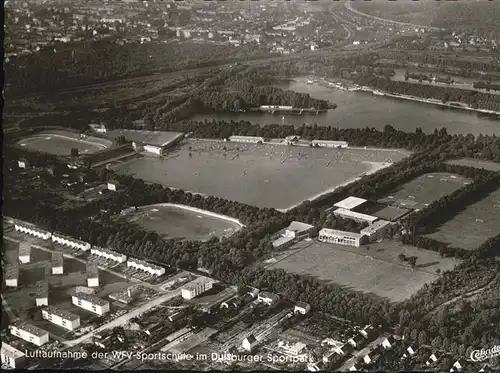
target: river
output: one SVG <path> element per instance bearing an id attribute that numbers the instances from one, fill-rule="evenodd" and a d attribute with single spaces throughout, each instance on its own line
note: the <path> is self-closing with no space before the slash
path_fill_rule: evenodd
<path id="1" fill-rule="evenodd" d="M 306 83 L 306 79 L 297 79 L 293 81 L 277 84 L 278 87 L 299 92 L 308 93 L 315 98 L 328 100 L 338 104 L 337 109 L 331 110 L 324 114 L 314 115 L 310 114 L 302 115 L 285 115 L 285 124 L 291 124 L 299 126 L 305 123 L 321 126 L 332 126 L 340 128 L 356 128 L 373 127 L 381 130 L 387 124 L 404 131 L 410 132 L 419 127 L 424 131 L 429 133 L 444 127 L 451 133 L 459 134 L 488 135 L 495 134 L 500 135 L 500 120 L 491 117 L 479 116 L 475 113 L 457 109 L 445 108 L 433 105 L 393 98 L 378 96 L 368 92 L 356 91 L 352 92 Z M 263 125 L 281 123 L 281 115 L 249 113 L 208 114 L 192 116 L 191 120 L 220 120 L 233 121 L 245 120 Z"/>

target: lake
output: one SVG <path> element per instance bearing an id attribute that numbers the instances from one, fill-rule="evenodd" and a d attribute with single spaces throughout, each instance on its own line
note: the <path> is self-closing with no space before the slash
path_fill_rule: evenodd
<path id="1" fill-rule="evenodd" d="M 500 120 L 492 117 L 478 116 L 475 112 L 441 107 L 433 105 L 393 98 L 378 96 L 368 92 L 356 91 L 352 92 L 306 83 L 306 79 L 301 78 L 288 82 L 277 84 L 280 88 L 309 94 L 314 98 L 328 100 L 337 104 L 337 108 L 324 114 L 314 115 L 285 115 L 285 124 L 291 124 L 299 126 L 305 123 L 342 128 L 356 128 L 373 127 L 381 130 L 387 124 L 404 131 L 411 132 L 420 127 L 425 132 L 430 132 L 445 127 L 449 133 L 462 134 L 484 135 L 500 134 Z M 216 120 L 235 121 L 244 120 L 263 125 L 268 124 L 278 124 L 282 122 L 281 115 L 254 113 L 219 113 L 217 114 L 203 114 L 192 116 L 191 120 Z"/>

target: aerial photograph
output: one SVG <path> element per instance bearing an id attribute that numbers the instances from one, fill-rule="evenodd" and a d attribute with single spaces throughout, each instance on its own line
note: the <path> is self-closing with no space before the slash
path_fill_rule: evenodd
<path id="1" fill-rule="evenodd" d="M 500 0 L 79 0 L 5 0 L 3 9 L 2 164 L 1 370 L 106 370 L 360 372 L 500 372 Z"/>

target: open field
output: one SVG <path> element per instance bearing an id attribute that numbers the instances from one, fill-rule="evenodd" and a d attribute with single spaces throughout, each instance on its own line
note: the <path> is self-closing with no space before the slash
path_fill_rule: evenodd
<path id="1" fill-rule="evenodd" d="M 59 131 L 55 132 L 53 131 L 32 135 L 18 141 L 17 144 L 30 150 L 53 154 L 63 156 L 69 156 L 72 148 L 77 148 L 80 154 L 90 154 L 98 152 L 112 145 L 110 141 L 92 137 L 88 137 L 84 139 L 79 139 L 77 134 L 69 132 Z"/>
<path id="2" fill-rule="evenodd" d="M 433 282 L 437 278 L 436 269 L 443 271 L 451 269 L 459 262 L 452 258 L 441 258 L 437 253 L 400 244 L 394 241 L 387 240 L 382 242 L 369 245 L 369 251 L 365 247 L 357 248 L 317 242 L 301 242 L 282 252 L 272 260 L 268 260 L 269 268 L 279 268 L 294 273 L 312 276 L 325 281 L 334 283 L 360 291 L 388 298 L 392 301 L 401 301 L 409 297 L 417 291 L 426 283 Z M 417 264 L 414 270 L 399 262 L 397 255 L 402 254 L 409 256 L 417 256 Z"/>
<path id="3" fill-rule="evenodd" d="M 451 160 L 447 162 L 448 164 L 464 166 L 478 168 L 480 168 L 491 171 L 500 172 L 500 163 L 488 161 L 484 161 L 476 159 L 467 158 L 463 158 L 461 159 L 455 160 Z"/>
<path id="4" fill-rule="evenodd" d="M 132 174 L 145 180 L 193 192 L 234 200 L 261 207 L 272 207 L 282 209 L 289 208 L 307 199 L 314 198 L 343 184 L 353 181 L 362 175 L 379 169 L 405 158 L 408 153 L 393 150 L 335 149 L 299 147 L 290 147 L 282 145 L 262 145 L 203 140 L 190 140 L 166 159 L 161 159 L 146 157 L 115 166 L 116 171 L 123 174 Z"/>
<path id="5" fill-rule="evenodd" d="M 429 173 L 416 178 L 390 193 L 390 195 L 378 201 L 380 203 L 397 206 L 405 208 L 418 209 L 422 209 L 433 202 L 445 196 L 450 194 L 472 181 L 460 175 L 454 175 L 447 173 Z"/>
<path id="6" fill-rule="evenodd" d="M 240 229 L 241 225 L 228 219 L 224 219 L 220 217 L 212 216 L 208 212 L 204 214 L 201 210 L 195 211 L 188 207 L 184 208 L 179 205 L 156 204 L 156 205 L 143 206 L 134 211 L 127 213 L 124 218 L 148 230 L 152 230 L 163 236 L 170 238 L 196 240 L 207 240 L 213 237 L 225 237 L 230 236 Z"/>
<path id="7" fill-rule="evenodd" d="M 500 232 L 500 188 L 481 200 L 467 207 L 456 216 L 439 227 L 436 232 L 429 234 L 428 237 L 436 239 L 443 242 L 448 243 L 452 246 L 472 250 L 477 248 L 489 238 L 496 235 Z"/>
<path id="8" fill-rule="evenodd" d="M 3 295 L 7 303 L 13 311 L 15 316 L 21 319 L 31 319 L 34 325 L 38 326 L 58 336 L 63 338 L 69 333 L 65 330 L 42 319 L 40 311 L 35 311 L 35 299 L 34 286 L 36 281 L 47 280 L 49 284 L 49 293 L 48 300 L 50 305 L 69 311 L 80 316 L 83 326 L 88 322 L 98 317 L 97 316 L 72 304 L 70 295 L 76 286 L 86 286 L 86 264 L 75 259 L 64 257 L 64 275 L 51 275 L 51 252 L 32 247 L 30 264 L 20 264 L 19 287 L 12 289 L 4 290 Z M 99 271 L 100 286 L 95 295 L 106 300 L 109 293 L 125 290 L 131 285 L 120 277 L 105 271 Z M 5 261 L 11 263 L 17 261 L 16 251 L 19 244 L 9 240 L 5 240 Z"/>

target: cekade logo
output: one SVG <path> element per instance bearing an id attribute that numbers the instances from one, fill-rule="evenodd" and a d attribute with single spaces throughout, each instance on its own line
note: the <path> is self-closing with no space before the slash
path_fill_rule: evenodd
<path id="1" fill-rule="evenodd" d="M 477 362 L 483 361 L 495 356 L 500 356 L 500 345 L 497 345 L 490 349 L 486 349 L 476 350 L 472 351 L 470 357 L 472 361 Z"/>

